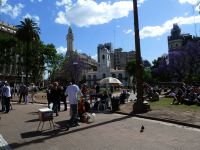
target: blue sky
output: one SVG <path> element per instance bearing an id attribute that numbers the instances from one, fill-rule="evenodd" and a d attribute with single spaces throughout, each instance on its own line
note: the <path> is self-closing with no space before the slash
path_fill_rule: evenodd
<path id="1" fill-rule="evenodd" d="M 18 25 L 23 18 L 27 17 L 31 18 L 38 23 L 41 30 L 41 40 L 45 43 L 53 43 L 59 52 L 66 53 L 66 36 L 69 24 L 71 26 L 74 34 L 74 48 L 80 52 L 85 53 L 95 58 L 97 51 L 97 45 L 109 42 L 112 42 L 114 48 L 122 48 L 126 51 L 134 50 L 133 6 L 131 0 L 108 0 L 110 1 L 102 0 L 1 0 L 0 13 L 0 20 L 13 25 Z M 141 43 L 141 51 L 143 59 L 147 59 L 151 62 L 158 57 L 168 52 L 167 37 L 170 33 L 173 23 L 178 23 L 182 29 L 182 33 L 191 33 L 189 34 L 200 36 L 200 17 L 198 9 L 199 9 L 198 4 L 200 0 L 138 0 L 138 7 Z"/>

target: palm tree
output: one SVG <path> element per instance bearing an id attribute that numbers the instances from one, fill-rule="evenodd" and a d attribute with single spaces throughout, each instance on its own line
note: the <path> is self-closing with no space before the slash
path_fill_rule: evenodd
<path id="1" fill-rule="evenodd" d="M 26 76 L 25 80 L 26 86 L 28 83 L 29 66 L 29 61 L 30 53 L 31 49 L 30 51 L 30 45 L 32 42 L 40 40 L 39 33 L 40 33 L 40 29 L 37 24 L 38 23 L 36 23 L 32 20 L 29 18 L 25 18 L 24 21 L 20 21 L 21 24 L 16 26 L 18 29 L 16 33 L 17 38 L 23 42 L 26 46 L 25 45 L 26 49 L 23 52 L 25 59 L 25 72 Z"/>

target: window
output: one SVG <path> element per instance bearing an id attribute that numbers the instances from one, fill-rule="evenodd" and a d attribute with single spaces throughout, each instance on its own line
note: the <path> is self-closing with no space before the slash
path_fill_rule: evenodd
<path id="1" fill-rule="evenodd" d="M 116 78 L 116 76 L 113 72 L 112 77 L 115 78 Z"/>
<path id="2" fill-rule="evenodd" d="M 118 79 L 121 80 L 122 78 L 122 74 L 120 74 L 122 73 L 118 74 Z"/>
<path id="3" fill-rule="evenodd" d="M 96 75 L 93 75 L 93 80 L 96 80 Z"/>
<path id="4" fill-rule="evenodd" d="M 102 59 L 104 60 L 105 59 L 105 55 L 102 55 Z"/>
<path id="5" fill-rule="evenodd" d="M 106 74 L 105 73 L 101 76 L 104 78 L 106 78 Z"/>

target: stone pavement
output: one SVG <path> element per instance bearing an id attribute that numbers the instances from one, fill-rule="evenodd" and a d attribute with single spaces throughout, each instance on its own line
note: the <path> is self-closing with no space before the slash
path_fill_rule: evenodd
<path id="1" fill-rule="evenodd" d="M 166 109 L 167 110 L 159 109 L 155 109 L 157 110 L 152 110 L 148 112 L 147 113 L 134 115 L 135 116 L 154 120 L 158 120 L 167 122 L 174 123 L 187 126 L 198 128 L 200 128 L 200 114 L 194 112 L 188 111 L 190 112 L 179 113 L 170 111 Z M 118 113 L 133 116 L 132 111 L 133 100 L 137 99 L 136 98 L 136 94 L 131 93 L 129 98 L 128 101 L 130 103 L 123 104 L 125 105 L 120 105 L 120 110 L 115 113 Z M 46 93 L 41 93 L 36 95 L 36 102 L 39 103 L 46 104 L 47 102 L 46 97 Z M 13 100 L 16 101 L 18 101 L 18 97 L 15 96 Z M 112 95 L 115 96 L 119 96 L 120 93 L 116 93 Z M 29 101 L 31 101 L 30 98 L 29 96 Z"/>
<path id="2" fill-rule="evenodd" d="M 50 129 L 49 123 L 45 121 L 43 131 L 37 131 L 38 122 L 38 109 L 46 107 L 46 105 L 32 104 L 26 104 L 28 105 L 13 103 L 13 109 L 7 114 L 0 113 L 1 117 L 0 124 L 0 133 L 3 137 L 0 140 L 5 139 L 9 145 L 11 149 L 17 149 L 22 150 L 26 149 L 33 150 L 62 150 L 66 149 L 73 150 L 140 150 L 153 150 L 151 149 L 160 150 L 186 150 L 190 149 L 195 150 L 199 150 L 200 145 L 199 141 L 200 133 L 200 129 L 188 128 L 181 126 L 154 121 L 124 115 L 107 113 L 96 113 L 96 121 L 90 124 L 80 123 L 80 126 L 71 128 L 67 131 L 65 127 L 67 118 L 69 119 L 69 111 L 61 111 L 58 117 L 54 117 L 54 122 L 56 126 L 55 130 Z M 144 132 L 140 132 L 141 125 L 145 126 Z M 1 146 L 0 149 L 4 149 Z"/>

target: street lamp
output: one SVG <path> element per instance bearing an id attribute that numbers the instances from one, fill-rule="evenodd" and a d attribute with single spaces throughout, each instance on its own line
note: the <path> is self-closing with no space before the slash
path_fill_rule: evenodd
<path id="1" fill-rule="evenodd" d="M 73 62 L 75 73 L 74 78 L 75 76 L 75 82 L 77 82 L 77 68 L 78 62 Z"/>
<path id="2" fill-rule="evenodd" d="M 143 85 L 142 68 L 142 62 L 141 55 L 140 44 L 139 27 L 138 15 L 137 0 L 133 0 L 133 6 L 134 22 L 135 38 L 135 42 L 136 58 L 136 73 L 137 89 L 137 99 L 133 105 L 133 112 L 135 113 L 139 113 L 146 112 L 148 108 L 146 104 L 142 103 L 144 102 L 143 93 Z"/>

